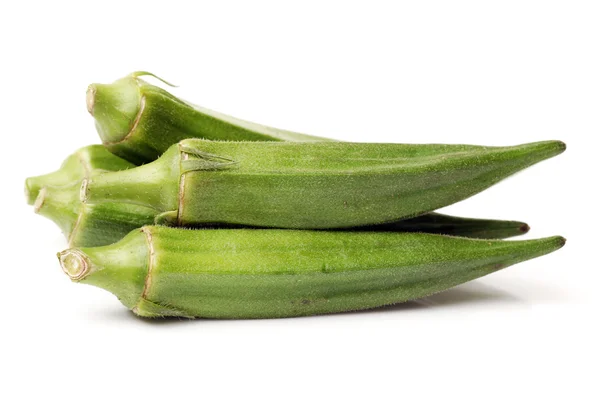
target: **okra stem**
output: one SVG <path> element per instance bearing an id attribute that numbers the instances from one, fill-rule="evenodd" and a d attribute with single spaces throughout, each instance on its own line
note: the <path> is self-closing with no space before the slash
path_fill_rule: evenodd
<path id="1" fill-rule="evenodd" d="M 134 165 L 112 154 L 103 145 L 91 145 L 79 149 L 75 152 L 67 157 L 58 170 L 48 174 L 27 178 L 25 184 L 25 193 L 28 204 L 32 205 L 38 197 L 40 191 L 43 187 L 50 186 L 68 186 L 76 183 L 80 183 L 82 179 L 87 178 L 95 174 L 110 171 L 117 171 L 133 167 Z"/>

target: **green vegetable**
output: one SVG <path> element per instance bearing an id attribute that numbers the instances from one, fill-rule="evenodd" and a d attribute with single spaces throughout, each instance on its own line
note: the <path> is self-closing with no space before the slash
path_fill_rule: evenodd
<path id="1" fill-rule="evenodd" d="M 109 202 L 97 204 L 88 204 L 80 201 L 79 190 L 82 179 L 100 174 L 113 169 L 126 169 L 134 166 L 117 157 L 100 145 L 94 145 L 80 149 L 67 158 L 58 171 L 45 175 L 27 179 L 26 186 L 29 195 L 36 194 L 37 198 L 34 209 L 38 213 L 54 221 L 61 229 L 71 247 L 84 246 L 99 246 L 117 242 L 133 229 L 153 223 L 156 211 L 147 207 L 130 204 Z M 525 233 L 530 228 L 523 222 L 463 218 L 434 213 L 430 213 L 419 217 L 387 224 L 370 226 L 359 228 L 366 230 L 427 232 L 479 238 L 507 238 Z"/>
<path id="2" fill-rule="evenodd" d="M 386 223 L 417 216 L 462 200 L 479 192 L 508 176 L 538 162 L 564 152 L 565 144 L 558 141 L 539 142 L 509 147 L 489 147 L 462 145 L 424 145 L 321 142 L 305 143 L 279 142 L 214 142 L 190 138 L 173 146 L 158 160 L 140 167 L 98 175 L 84 181 L 82 185 L 82 200 L 92 203 L 117 202 L 136 204 L 156 209 L 158 222 L 181 226 L 211 223 L 222 223 L 263 227 L 311 229 L 344 228 Z"/>
<path id="3" fill-rule="evenodd" d="M 92 145 L 81 148 L 69 156 L 62 164 L 58 170 L 51 173 L 39 176 L 27 178 L 25 184 L 25 193 L 28 204 L 33 205 L 41 189 L 46 186 L 66 186 L 81 182 L 85 178 L 89 178 L 96 174 L 103 173 L 109 171 L 117 171 L 133 167 L 134 165 L 114 155 L 101 145 Z"/>
<path id="4" fill-rule="evenodd" d="M 294 231 L 290 230 L 187 230 L 156 226 L 149 226 L 133 231 L 118 243 L 102 247 L 69 249 L 57 254 L 64 272 L 74 281 L 101 287 L 115 294 L 124 305 L 143 317 L 269 318 L 300 316 L 371 308 L 423 297 L 485 275 L 519 262 L 547 254 L 563 246 L 566 240 L 560 236 L 524 241 L 493 241 L 414 233 Z"/>
<path id="5" fill-rule="evenodd" d="M 61 229 L 68 241 L 70 247 L 80 247 L 100 246 L 113 243 L 121 239 L 132 230 L 146 225 L 153 224 L 156 212 L 151 208 L 131 204 L 110 202 L 95 204 L 82 203 L 79 198 L 79 184 L 61 187 L 46 187 L 42 189 L 35 205 L 35 211 L 55 222 Z M 516 236 L 526 233 L 529 229 L 527 224 L 517 221 L 509 221 L 463 218 L 434 213 L 387 224 L 353 228 L 353 230 L 400 232 L 425 232 L 486 239 L 498 239 Z"/>
<path id="6" fill-rule="evenodd" d="M 136 164 L 140 164 L 155 160 L 172 145 L 186 138 L 202 138 L 212 140 L 249 141 L 303 141 L 328 140 L 323 138 L 281 130 L 245 121 L 188 103 L 174 96 L 168 92 L 141 79 L 140 76 L 153 75 L 147 72 L 136 72 L 111 84 L 93 84 L 89 86 L 86 97 L 88 110 L 95 119 L 97 130 L 105 146 L 113 153 Z"/>

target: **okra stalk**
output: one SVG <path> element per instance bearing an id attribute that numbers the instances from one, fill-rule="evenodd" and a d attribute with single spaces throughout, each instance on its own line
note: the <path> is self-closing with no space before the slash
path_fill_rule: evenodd
<path id="1" fill-rule="evenodd" d="M 145 75 L 155 75 L 145 72 L 135 72 L 110 84 L 93 84 L 88 87 L 86 99 L 88 111 L 95 119 L 97 131 L 105 146 L 113 153 L 136 164 L 140 164 L 155 160 L 172 145 L 186 138 L 202 138 L 212 140 L 243 141 L 320 141 L 328 139 L 273 128 L 242 120 L 185 102 L 166 91 L 141 79 Z"/>
<path id="2" fill-rule="evenodd" d="M 114 155 L 101 145 L 92 145 L 81 148 L 65 159 L 58 170 L 48 174 L 27 178 L 25 184 L 25 193 L 28 204 L 33 205 L 38 196 L 41 189 L 46 186 L 68 186 L 80 182 L 85 178 L 108 171 L 117 171 L 133 167 L 134 165 Z"/>
<path id="3" fill-rule="evenodd" d="M 84 181 L 81 190 L 82 200 L 90 203 L 121 202 L 136 204 L 157 209 L 157 221 L 176 226 L 218 223 L 277 228 L 314 229 L 345 228 L 386 223 L 418 216 L 472 196 L 508 176 L 538 162 L 564 152 L 565 144 L 558 141 L 540 142 L 508 147 L 491 147 L 460 145 L 424 145 L 323 142 L 304 143 L 280 142 L 222 142 L 188 139 L 173 146 L 157 161 L 129 170 L 105 173 Z"/>
<path id="4" fill-rule="evenodd" d="M 69 249 L 58 254 L 63 271 L 74 281 L 98 286 L 115 294 L 124 305 L 142 317 L 269 318 L 299 316 L 366 309 L 423 297 L 502 269 L 511 265 L 555 251 L 564 245 L 565 239 L 559 236 L 525 241 L 505 241 L 481 240 L 417 233 L 297 231 L 293 230 L 186 230 L 157 226 L 150 226 L 133 231 L 118 243 L 102 247 Z"/>

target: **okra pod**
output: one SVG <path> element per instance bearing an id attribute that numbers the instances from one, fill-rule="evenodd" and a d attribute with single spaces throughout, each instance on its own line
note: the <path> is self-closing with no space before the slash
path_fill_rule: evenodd
<path id="1" fill-rule="evenodd" d="M 149 226 L 134 231 L 117 243 L 103 247 L 70 249 L 57 254 L 63 270 L 73 281 L 94 285 L 112 292 L 127 307 L 142 317 L 268 318 L 300 316 L 365 309 L 406 301 L 426 296 L 499 270 L 516 263 L 547 254 L 564 246 L 565 239 L 559 236 L 525 241 L 494 241 L 415 233 L 347 232 L 244 229 L 189 230 L 155 226 Z"/>
<path id="2" fill-rule="evenodd" d="M 172 145 L 186 138 L 202 138 L 212 140 L 245 141 L 320 141 L 328 139 L 273 128 L 242 120 L 191 104 L 178 98 L 166 91 L 141 79 L 145 75 L 155 76 L 147 72 L 135 72 L 110 84 L 93 84 L 88 87 L 86 99 L 88 110 L 95 120 L 97 130 L 104 145 L 113 153 L 136 164 L 140 164 L 155 160 Z"/>
<path id="3" fill-rule="evenodd" d="M 154 222 L 155 210 L 134 204 L 114 203 L 87 204 L 81 201 L 79 195 L 79 187 L 83 178 L 94 176 L 112 170 L 120 170 L 133 167 L 133 165 L 117 157 L 100 145 L 94 145 L 80 149 L 66 159 L 58 171 L 40 177 L 28 178 L 26 182 L 27 191 L 31 196 L 34 192 L 38 194 L 34 207 L 35 212 L 52 220 L 59 226 L 71 247 L 83 246 L 87 247 L 111 244 L 121 239 L 132 230 Z M 463 218 L 434 213 L 430 213 L 419 217 L 387 224 L 353 228 L 365 230 L 426 232 L 478 238 L 505 238 L 519 235 L 528 231 L 529 227 L 524 222 Z M 40 193 L 40 187 L 46 187 Z"/>
<path id="4" fill-rule="evenodd" d="M 508 147 L 490 147 L 463 145 L 424 145 L 323 142 L 303 143 L 281 142 L 223 142 L 187 139 L 173 146 L 155 162 L 123 171 L 104 173 L 83 181 L 81 191 L 82 200 L 90 203 L 119 202 L 136 204 L 156 209 L 158 222 L 175 226 L 219 223 L 276 228 L 315 229 L 342 228 L 379 224 L 415 217 L 470 197 L 508 176 L 538 162 L 564 152 L 565 144 L 558 141 L 540 142 Z"/>
<path id="5" fill-rule="evenodd" d="M 28 204 L 33 205 L 38 196 L 41 189 L 46 186 L 66 186 L 81 182 L 84 178 L 88 178 L 93 175 L 109 171 L 117 171 L 134 167 L 134 165 L 114 155 L 101 145 L 91 145 L 79 149 L 65 159 L 58 170 L 48 174 L 27 178 L 25 184 L 25 193 Z"/>
<path id="6" fill-rule="evenodd" d="M 35 204 L 35 212 L 50 219 L 58 225 L 67 239 L 69 247 L 86 247 L 107 245 L 118 241 L 132 230 L 146 225 L 153 224 L 156 212 L 150 208 L 132 204 L 110 202 L 95 204 L 81 202 L 79 196 L 79 184 L 63 187 L 46 187 L 42 189 Z M 501 239 L 525 234 L 529 229 L 528 225 L 519 221 L 510 221 L 464 218 L 435 213 L 430 213 L 419 217 L 386 224 L 352 228 L 352 230 L 395 232 L 424 232 L 487 239 Z"/>

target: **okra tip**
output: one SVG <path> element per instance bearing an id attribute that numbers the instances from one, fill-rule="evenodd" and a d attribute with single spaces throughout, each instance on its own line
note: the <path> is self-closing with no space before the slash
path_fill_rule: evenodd
<path id="1" fill-rule="evenodd" d="M 90 263 L 88 258 L 81 252 L 76 249 L 68 249 L 56 254 L 58 258 L 62 269 L 69 278 L 74 281 L 81 280 L 87 274 L 90 269 Z"/>
<path id="2" fill-rule="evenodd" d="M 524 234 L 530 231 L 530 227 L 527 223 L 523 223 L 519 226 L 518 230 Z"/>
<path id="3" fill-rule="evenodd" d="M 567 148 L 567 146 L 565 142 L 558 140 L 553 141 L 553 142 L 556 148 L 556 155 L 563 153 Z"/>
<path id="4" fill-rule="evenodd" d="M 538 161 L 556 156 L 562 153 L 566 150 L 566 143 L 558 140 L 547 140 L 549 141 L 544 141 L 525 144 L 524 146 L 531 150 L 540 157 Z"/>

